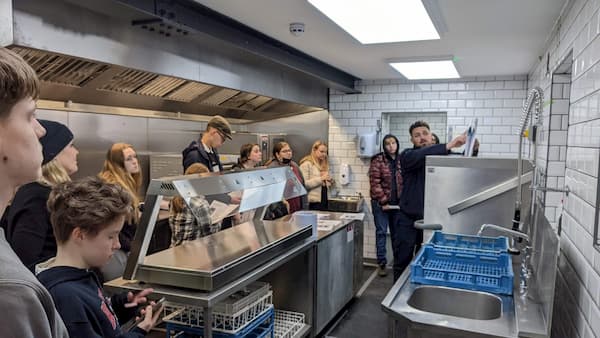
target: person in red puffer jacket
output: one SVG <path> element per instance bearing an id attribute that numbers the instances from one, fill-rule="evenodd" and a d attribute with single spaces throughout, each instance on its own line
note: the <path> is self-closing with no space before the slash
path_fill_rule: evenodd
<path id="1" fill-rule="evenodd" d="M 387 228 L 389 227 L 392 239 L 392 246 L 394 254 L 394 265 L 397 261 L 396 256 L 397 249 L 395 244 L 394 237 L 396 226 L 392 220 L 396 218 L 394 216 L 398 211 L 398 206 L 402 189 L 402 175 L 400 162 L 398 158 L 398 152 L 399 144 L 398 139 L 394 136 L 389 134 L 384 137 L 382 142 L 384 151 L 372 157 L 369 170 L 371 204 L 376 230 L 376 240 L 377 262 L 379 266 L 378 272 L 381 277 L 387 275 L 386 268 L 387 263 L 386 254 L 386 248 Z"/>

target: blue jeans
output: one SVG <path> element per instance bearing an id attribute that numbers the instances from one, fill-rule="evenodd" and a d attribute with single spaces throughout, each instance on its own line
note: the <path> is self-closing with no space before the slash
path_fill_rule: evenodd
<path id="1" fill-rule="evenodd" d="M 379 266 L 386 265 L 387 263 L 386 254 L 386 250 L 387 230 L 389 226 L 389 222 L 391 218 L 390 212 L 384 212 L 378 202 L 374 200 L 371 200 L 372 212 L 374 219 L 375 226 L 376 230 L 376 246 L 377 262 Z"/>

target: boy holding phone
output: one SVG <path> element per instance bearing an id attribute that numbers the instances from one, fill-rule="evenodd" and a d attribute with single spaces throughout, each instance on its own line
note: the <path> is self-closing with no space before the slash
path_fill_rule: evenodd
<path id="1" fill-rule="evenodd" d="M 96 177 L 89 177 L 79 181 L 63 183 L 55 187 L 49 197 L 47 205 L 51 215 L 51 221 L 57 244 L 57 256 L 52 259 L 37 266 L 38 278 L 50 293 L 71 337 L 89 338 L 94 337 L 144 337 L 157 322 L 160 310 L 153 314 L 152 303 L 142 308 L 143 319 L 130 331 L 124 332 L 120 324 L 135 316 L 136 307 L 147 302 L 146 296 L 151 293 L 153 289 L 146 289 L 134 295 L 130 292 L 107 297 L 103 293 L 102 286 L 97 276 L 91 269 L 100 267 L 107 263 L 114 252 L 120 248 L 119 233 L 124 223 L 124 219 L 130 212 L 131 198 L 128 192 L 118 185 L 106 183 Z"/>

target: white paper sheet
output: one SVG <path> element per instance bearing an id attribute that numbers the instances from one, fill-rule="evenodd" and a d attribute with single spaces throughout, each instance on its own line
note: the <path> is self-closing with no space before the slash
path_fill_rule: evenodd
<path id="1" fill-rule="evenodd" d="M 346 213 L 342 215 L 341 214 L 340 218 L 346 220 L 357 220 L 361 221 L 364 220 L 365 213 Z"/>

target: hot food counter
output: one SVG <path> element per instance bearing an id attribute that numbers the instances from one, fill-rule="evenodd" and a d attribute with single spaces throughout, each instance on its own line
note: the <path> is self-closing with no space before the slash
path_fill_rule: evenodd
<path id="1" fill-rule="evenodd" d="M 151 181 L 141 223 L 134 241 L 124 277 L 105 283 L 107 290 L 138 290 L 150 287 L 154 288 L 154 297 L 164 297 L 171 303 L 195 308 L 202 318 L 205 338 L 220 330 L 214 325 L 220 315 L 213 310 L 221 303 L 246 290 L 258 280 L 268 283 L 272 290 L 272 307 L 303 315 L 303 320 L 294 336 L 315 336 L 355 294 L 357 274 L 361 265 L 355 257 L 355 244 L 359 244 L 362 262 L 362 219 L 344 219 L 340 213 L 322 213 L 320 218 L 330 220 L 329 226 L 315 232 L 312 225 L 299 225 L 291 215 L 272 221 L 261 221 L 264 208 L 272 203 L 304 194 L 304 189 L 289 168 L 272 168 L 242 172 L 172 177 Z M 208 236 L 151 254 L 146 254 L 158 213 L 158 206 L 163 196 L 180 194 L 187 201 L 202 193 L 209 199 L 227 200 L 226 193 L 241 192 L 241 203 L 232 212 L 252 212 L 254 216 L 251 220 Z"/>

